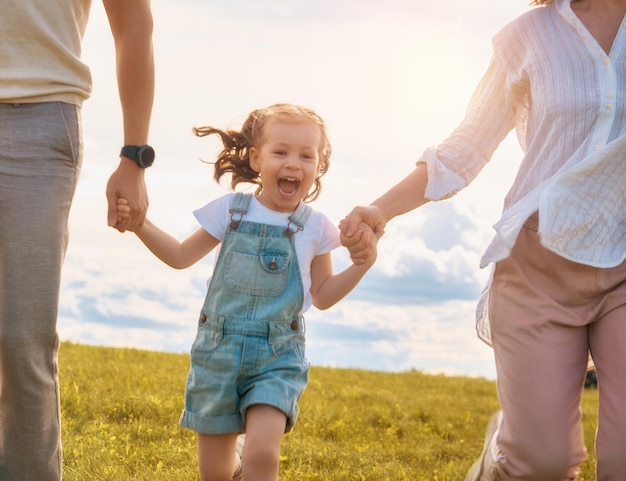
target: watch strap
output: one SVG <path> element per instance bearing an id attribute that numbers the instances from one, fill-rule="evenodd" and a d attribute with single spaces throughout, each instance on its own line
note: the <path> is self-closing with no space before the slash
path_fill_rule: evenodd
<path id="1" fill-rule="evenodd" d="M 124 145 L 121 150 L 119 155 L 130 159 L 135 161 L 138 160 L 138 153 L 141 146 L 137 145 Z"/>

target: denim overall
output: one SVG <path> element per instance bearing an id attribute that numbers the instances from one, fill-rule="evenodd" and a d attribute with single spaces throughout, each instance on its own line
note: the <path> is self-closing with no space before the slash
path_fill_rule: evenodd
<path id="1" fill-rule="evenodd" d="M 230 208 L 231 222 L 226 232 L 200 316 L 197 335 L 191 350 L 191 366 L 186 384 L 185 407 L 180 420 L 181 425 L 205 434 L 237 433 L 245 431 L 245 413 L 248 407 L 258 404 L 274 406 L 287 416 L 286 432 L 291 430 L 297 419 L 299 399 L 307 384 L 309 364 L 305 357 L 304 320 L 301 314 L 304 294 L 294 243 L 294 236 L 303 229 L 312 209 L 302 202 L 290 217 L 288 226 L 275 226 L 250 222 L 243 220 L 252 195 L 237 193 Z"/>

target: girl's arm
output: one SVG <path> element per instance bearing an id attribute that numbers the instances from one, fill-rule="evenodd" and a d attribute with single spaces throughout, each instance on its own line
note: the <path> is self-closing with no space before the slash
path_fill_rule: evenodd
<path id="1" fill-rule="evenodd" d="M 181 242 L 168 234 L 159 228 L 146 218 L 144 223 L 133 230 L 137 236 L 155 256 L 170 266 L 177 269 L 182 269 L 192 265 L 205 256 L 213 249 L 217 246 L 220 241 L 211 235 L 205 229 L 199 229 L 185 240 Z M 128 202 L 125 198 L 119 198 L 117 202 L 117 213 L 119 218 L 124 219 L 129 215 L 130 209 Z"/>
<path id="2" fill-rule="evenodd" d="M 359 227 L 361 233 L 360 238 L 362 243 L 368 246 L 364 251 L 364 262 L 358 265 L 353 264 L 338 274 L 333 274 L 331 252 L 314 257 L 311 266 L 311 293 L 314 306 L 321 310 L 330 308 L 349 293 L 358 283 L 376 260 L 377 252 L 376 246 L 378 239 L 373 230 L 364 224 Z"/>
<path id="3" fill-rule="evenodd" d="M 181 242 L 165 232 L 152 223 L 149 219 L 145 219 L 144 224 L 134 230 L 134 232 L 137 236 L 155 256 L 165 263 L 174 268 L 179 269 L 183 269 L 194 264 L 206 255 L 218 245 L 220 241 L 211 235 L 203 228 L 199 229 L 186 239 Z"/>

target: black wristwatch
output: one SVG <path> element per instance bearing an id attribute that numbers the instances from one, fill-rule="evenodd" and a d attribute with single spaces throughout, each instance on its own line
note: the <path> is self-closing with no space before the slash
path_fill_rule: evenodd
<path id="1" fill-rule="evenodd" d="M 155 157 L 155 151 L 151 146 L 147 145 L 126 145 L 121 148 L 120 156 L 122 156 L 132 160 L 141 168 L 145 168 L 149 167 L 153 164 Z"/>

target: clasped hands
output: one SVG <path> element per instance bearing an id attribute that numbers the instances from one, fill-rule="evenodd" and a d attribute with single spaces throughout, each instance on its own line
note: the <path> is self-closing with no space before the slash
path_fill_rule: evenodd
<path id="1" fill-rule="evenodd" d="M 384 233 L 384 229 L 386 222 L 381 212 L 377 206 L 357 206 L 343 219 L 340 222 L 339 228 L 341 233 L 340 238 L 342 245 L 348 249 L 352 262 L 356 265 L 364 265 L 372 256 L 376 256 L 376 248 L 377 242 Z"/>

